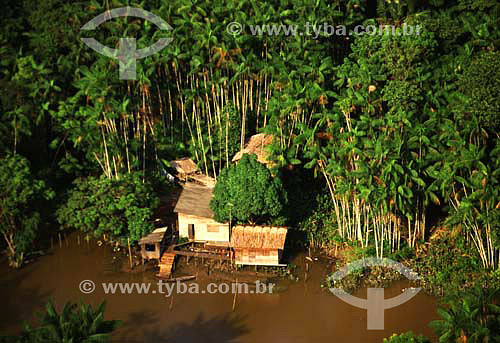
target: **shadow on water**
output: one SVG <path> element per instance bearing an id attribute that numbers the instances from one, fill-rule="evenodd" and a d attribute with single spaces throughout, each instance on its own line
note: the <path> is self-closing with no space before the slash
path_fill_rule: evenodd
<path id="1" fill-rule="evenodd" d="M 54 290 L 43 290 L 39 287 L 28 287 L 22 286 L 26 283 L 24 281 L 29 279 L 33 271 L 36 267 L 37 262 L 35 261 L 25 268 L 17 270 L 13 270 L 6 266 L 2 270 L 3 274 L 2 281 L 0 285 L 0 291 L 2 295 L 2 311 L 0 311 L 0 319 L 3 328 L 7 331 L 17 329 L 21 324 L 19 320 L 25 313 L 32 313 L 34 315 L 39 309 L 45 305 Z M 14 294 L 11 290 L 15 290 Z"/>
<path id="2" fill-rule="evenodd" d="M 145 330 L 140 337 L 130 337 L 124 341 L 119 339 L 111 341 L 114 343 L 134 343 L 138 342 L 145 343 L 197 343 L 201 342 L 206 343 L 237 343 L 240 337 L 249 332 L 244 323 L 244 316 L 230 313 L 208 318 L 202 313 L 199 313 L 193 321 L 189 323 L 178 323 L 171 325 L 166 324 L 164 329 L 159 329 Z M 138 324 L 137 320 L 145 322 L 155 318 L 155 314 L 147 313 L 135 313 L 129 316 L 129 320 L 134 322 L 134 326 Z"/>

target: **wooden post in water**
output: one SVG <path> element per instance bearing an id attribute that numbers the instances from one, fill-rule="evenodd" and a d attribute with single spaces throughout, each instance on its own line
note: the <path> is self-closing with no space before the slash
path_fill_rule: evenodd
<path id="1" fill-rule="evenodd" d="M 130 238 L 126 239 L 128 240 L 128 248 L 129 254 L 130 268 L 133 269 L 132 256 L 131 251 Z"/>
<path id="2" fill-rule="evenodd" d="M 234 293 L 233 303 L 232 307 L 232 311 L 234 312 L 236 303 L 236 299 L 238 291 L 238 281 L 236 278 L 236 287 L 235 287 L 236 289 Z"/>
<path id="3" fill-rule="evenodd" d="M 59 231 L 58 235 L 59 239 L 59 245 L 61 249 L 62 247 L 62 241 L 61 234 Z"/>
<path id="4" fill-rule="evenodd" d="M 172 293 L 170 301 L 169 309 L 171 312 L 173 308 L 174 294 Z"/>

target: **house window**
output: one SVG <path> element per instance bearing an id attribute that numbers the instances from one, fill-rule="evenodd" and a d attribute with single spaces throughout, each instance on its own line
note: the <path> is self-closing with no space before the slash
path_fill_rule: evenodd
<path id="1" fill-rule="evenodd" d="M 207 232 L 218 233 L 219 231 L 219 225 L 208 224 L 207 227 Z"/>
<path id="2" fill-rule="evenodd" d="M 150 252 L 154 252 L 155 250 L 155 245 L 153 244 L 145 244 L 145 251 Z"/>

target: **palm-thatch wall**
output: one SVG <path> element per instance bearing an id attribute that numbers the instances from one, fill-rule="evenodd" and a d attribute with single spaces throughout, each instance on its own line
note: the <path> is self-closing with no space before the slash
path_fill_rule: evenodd
<path id="1" fill-rule="evenodd" d="M 256 226 L 242 225 L 233 227 L 231 234 L 231 245 L 235 252 L 235 264 L 258 265 L 281 265 L 280 261 L 284 247 L 287 233 L 287 227 L 261 226 Z"/>

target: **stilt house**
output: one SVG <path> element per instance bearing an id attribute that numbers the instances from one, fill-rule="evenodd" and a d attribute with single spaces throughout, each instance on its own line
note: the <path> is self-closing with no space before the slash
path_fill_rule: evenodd
<path id="1" fill-rule="evenodd" d="M 236 264 L 251 265 L 281 266 L 285 264 L 280 264 L 282 257 L 288 228 L 284 227 L 258 226 L 241 225 L 233 228 L 231 234 L 231 246 L 234 250 Z"/>
<path id="2" fill-rule="evenodd" d="M 209 206 L 212 198 L 212 188 L 204 186 L 191 182 L 187 182 L 184 186 L 174 210 L 178 214 L 179 236 L 187 238 L 191 241 L 200 242 L 207 242 L 216 245 L 228 245 L 230 238 L 229 223 L 219 223 L 213 219 L 213 213 Z"/>

